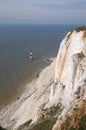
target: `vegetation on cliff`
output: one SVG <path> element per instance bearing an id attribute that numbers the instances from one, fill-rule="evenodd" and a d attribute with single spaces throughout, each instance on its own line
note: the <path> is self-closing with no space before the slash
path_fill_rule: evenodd
<path id="1" fill-rule="evenodd" d="M 86 31 L 86 27 L 84 26 L 80 27 L 74 29 L 78 32 L 82 31 Z"/>

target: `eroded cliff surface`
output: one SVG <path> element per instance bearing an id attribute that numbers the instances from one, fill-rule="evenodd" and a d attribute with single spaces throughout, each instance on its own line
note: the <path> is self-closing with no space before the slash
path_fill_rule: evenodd
<path id="1" fill-rule="evenodd" d="M 66 36 L 61 43 L 57 57 L 51 65 L 42 71 L 37 79 L 28 86 L 29 88 L 20 98 L 19 100 L 3 109 L 0 113 L 0 122 L 2 127 L 7 129 L 10 130 L 81 130 L 79 129 L 85 130 L 86 126 L 86 28 L 79 28 L 77 29 L 69 32 Z"/>
<path id="2" fill-rule="evenodd" d="M 75 30 L 71 32 L 69 32 L 63 41 L 62 41 L 57 58 L 55 74 L 55 81 L 58 88 L 58 84 L 61 84 L 59 85 L 63 86 L 63 90 L 61 90 L 63 94 L 62 95 L 60 101 L 64 107 L 64 108 L 61 114 L 57 120 L 56 124 L 54 125 L 53 130 L 78 130 L 80 127 L 80 121 L 85 115 L 85 125 L 82 130 L 86 130 L 84 129 L 86 126 L 86 88 L 86 27 L 85 30 Z"/>

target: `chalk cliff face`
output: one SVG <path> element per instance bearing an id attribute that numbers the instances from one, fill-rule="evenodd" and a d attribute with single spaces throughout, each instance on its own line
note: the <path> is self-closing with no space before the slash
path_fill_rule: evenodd
<path id="1" fill-rule="evenodd" d="M 60 47 L 56 62 L 55 79 L 55 81 L 57 85 L 57 87 L 59 87 L 58 83 L 62 87 L 63 87 L 60 94 L 59 93 L 59 97 L 62 92 L 61 98 L 61 102 L 64 107 L 64 108 L 61 114 L 57 120 L 56 124 L 54 125 L 53 130 L 73 130 L 71 129 L 78 130 L 80 126 L 79 125 L 81 124 L 78 124 L 83 117 L 84 115 L 85 123 L 86 123 L 86 30 L 81 31 L 79 30 L 75 30 L 73 31 L 68 33 L 67 35 L 62 42 Z M 83 128 L 86 128 L 86 124 L 79 129 L 86 130 Z M 58 92 L 58 88 L 57 89 Z M 77 128 L 75 129 L 73 128 Z"/>
<path id="2" fill-rule="evenodd" d="M 52 63 L 52 64 L 41 72 L 36 80 L 30 84 L 28 86 L 26 90 L 19 100 L 9 106 L 8 106 L 0 112 L 0 118 L 1 126 L 9 130 L 81 130 L 79 129 L 85 130 L 86 126 L 86 28 L 79 28 L 68 33 L 61 43 L 57 57 Z"/>

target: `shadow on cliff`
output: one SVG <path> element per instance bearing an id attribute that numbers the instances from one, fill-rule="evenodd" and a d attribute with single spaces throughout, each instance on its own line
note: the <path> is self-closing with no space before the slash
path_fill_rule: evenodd
<path id="1" fill-rule="evenodd" d="M 7 130 L 5 129 L 0 126 L 0 130 Z"/>

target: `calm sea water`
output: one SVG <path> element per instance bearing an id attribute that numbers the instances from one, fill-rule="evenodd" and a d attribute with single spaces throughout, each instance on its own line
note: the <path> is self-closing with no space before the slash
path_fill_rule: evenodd
<path id="1" fill-rule="evenodd" d="M 11 97 L 15 94 L 17 89 L 21 84 L 26 84 L 24 83 L 31 79 L 31 77 L 35 77 L 35 73 L 48 64 L 49 63 L 46 63 L 44 59 L 46 58 L 53 57 L 57 55 L 58 48 L 61 41 L 69 30 L 73 29 L 73 28 L 77 26 L 73 25 L 30 25 L 0 25 L 0 106 L 3 102 L 4 103 L 11 99 Z M 29 50 L 31 50 L 33 51 L 34 59 L 35 60 L 31 61 L 29 59 Z"/>

